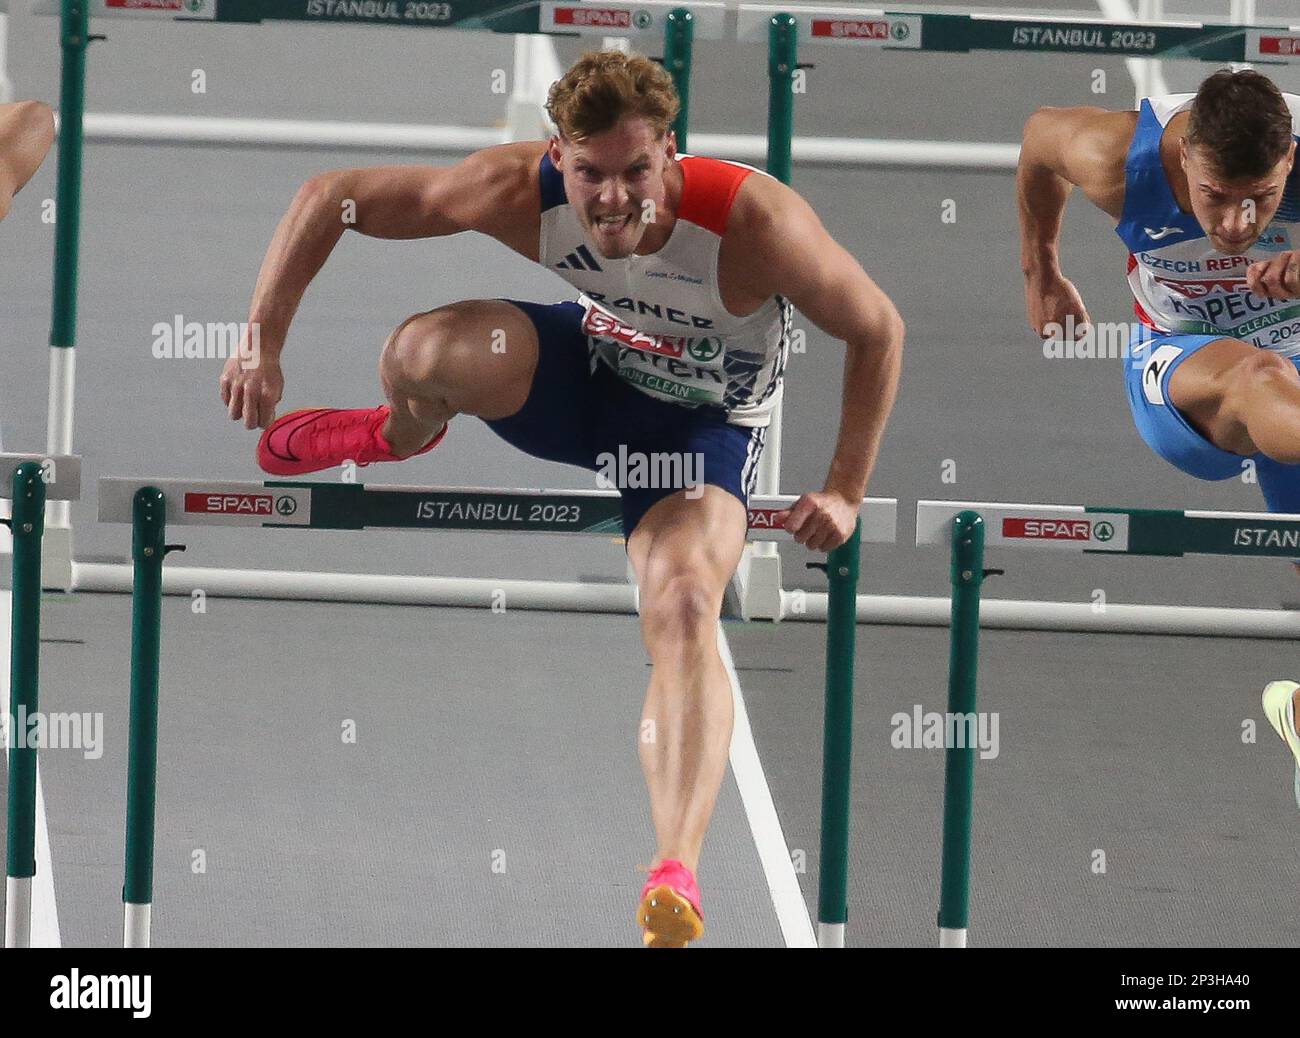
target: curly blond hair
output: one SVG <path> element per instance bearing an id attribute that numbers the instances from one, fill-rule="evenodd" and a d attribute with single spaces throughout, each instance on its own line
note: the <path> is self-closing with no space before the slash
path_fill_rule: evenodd
<path id="1" fill-rule="evenodd" d="M 678 115 L 680 104 L 671 76 L 660 65 L 641 55 L 630 55 L 617 51 L 587 52 L 550 88 L 546 110 L 564 137 L 578 141 L 612 129 L 624 115 L 640 116 L 649 121 L 657 136 L 664 136 Z"/>

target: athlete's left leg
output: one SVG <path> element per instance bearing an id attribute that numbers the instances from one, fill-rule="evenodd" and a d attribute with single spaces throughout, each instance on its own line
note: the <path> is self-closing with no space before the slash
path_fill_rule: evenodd
<path id="1" fill-rule="evenodd" d="M 25 101 L 0 105 L 0 220 L 8 213 L 14 196 L 36 172 L 52 145 L 55 135 L 53 113 L 48 105 L 37 101 Z"/>
<path id="2" fill-rule="evenodd" d="M 650 796 L 657 846 L 653 868 L 665 860 L 676 859 L 695 872 L 703 840 L 725 772 L 733 722 L 732 689 L 717 646 L 718 620 L 725 588 L 738 563 L 745 544 L 746 510 L 737 497 L 714 484 L 676 492 L 656 502 L 638 522 L 628 542 L 628 553 L 638 577 L 642 636 L 653 667 L 640 727 L 639 752 Z"/>
<path id="3" fill-rule="evenodd" d="M 1201 347 L 1172 373 L 1169 380 L 1169 398 L 1186 419 L 1208 440 L 1221 449 L 1246 457 L 1258 453 L 1284 464 L 1300 464 L 1300 375 L 1291 359 L 1236 339 L 1223 338 Z"/>
<path id="4" fill-rule="evenodd" d="M 1129 399 L 1140 434 L 1157 453 L 1187 473 L 1203 479 L 1223 479 L 1242 474 L 1249 465 L 1255 465 L 1257 479 L 1271 513 L 1300 513 L 1300 377 L 1295 359 L 1283 357 L 1238 340 L 1190 335 L 1159 337 L 1148 343 L 1127 370 Z M 1263 690 L 1265 716 L 1295 756 L 1294 793 L 1300 807 L 1300 737 L 1295 722 L 1300 713 L 1300 682 L 1274 681 Z"/>

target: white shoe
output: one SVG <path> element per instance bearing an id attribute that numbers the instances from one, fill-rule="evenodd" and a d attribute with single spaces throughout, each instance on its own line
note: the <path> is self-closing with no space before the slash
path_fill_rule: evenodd
<path id="1" fill-rule="evenodd" d="M 1297 807 L 1300 808 L 1300 735 L 1297 731 L 1293 697 L 1296 690 L 1300 685 L 1292 681 L 1273 681 L 1265 687 L 1262 697 L 1263 708 L 1266 716 L 1273 728 L 1288 746 L 1296 759 L 1294 790 Z"/>

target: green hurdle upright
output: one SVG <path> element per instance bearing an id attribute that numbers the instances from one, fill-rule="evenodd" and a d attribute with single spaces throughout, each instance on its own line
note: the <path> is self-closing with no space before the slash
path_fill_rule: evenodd
<path id="1" fill-rule="evenodd" d="M 952 520 L 951 582 L 952 588 L 948 698 L 948 718 L 972 717 L 976 711 L 980 594 L 984 573 L 984 521 L 978 513 L 966 509 Z M 975 747 L 971 739 L 958 739 L 946 748 L 940 904 L 938 914 L 940 948 L 963 948 L 967 939 Z"/>
<path id="2" fill-rule="evenodd" d="M 797 68 L 797 50 L 798 32 L 795 17 L 782 13 L 771 16 L 768 27 L 768 62 L 769 94 L 766 171 L 787 185 L 791 182 L 794 90 L 794 81 Z"/>
<path id="3" fill-rule="evenodd" d="M 37 771 L 39 703 L 40 614 L 42 587 L 42 541 L 47 501 L 75 501 L 79 496 L 80 458 L 6 453 L 0 455 L 0 498 L 12 499 L 12 518 L 3 521 L 11 530 L 13 539 L 10 638 L 10 698 L 8 704 L 8 799 L 7 806 L 5 947 L 29 947 L 32 940 L 32 885 L 36 872 Z"/>
<path id="4" fill-rule="evenodd" d="M 37 764 L 37 748 L 27 741 L 27 718 L 36 716 L 39 708 L 39 678 L 41 553 L 46 497 L 41 465 L 25 461 L 14 470 L 12 481 L 12 519 L 7 521 L 13 534 L 9 734 L 7 824 L 7 855 L 5 948 L 30 947 L 31 939 L 32 880 L 36 873 L 35 855 Z"/>
<path id="5" fill-rule="evenodd" d="M 124 905 L 123 947 L 130 948 L 150 947 L 156 796 L 156 774 L 163 561 L 168 549 L 165 545 L 166 505 L 162 491 L 146 486 L 135 493 L 132 549 L 133 569 L 131 671 L 125 847 L 125 876 L 122 897 Z"/>
<path id="6" fill-rule="evenodd" d="M 668 15 L 665 33 L 663 65 L 672 77 L 680 103 L 679 113 L 673 125 L 677 150 L 684 153 L 688 152 L 688 132 L 691 70 L 694 30 L 694 15 L 687 8 L 676 8 Z"/>
<path id="7" fill-rule="evenodd" d="M 822 807 L 817 940 L 821 948 L 843 948 L 847 915 L 847 887 L 851 773 L 854 666 L 856 634 L 856 598 L 859 573 L 862 524 L 860 519 L 848 541 L 828 555 L 826 566 L 828 581 L 827 635 L 823 751 Z"/>

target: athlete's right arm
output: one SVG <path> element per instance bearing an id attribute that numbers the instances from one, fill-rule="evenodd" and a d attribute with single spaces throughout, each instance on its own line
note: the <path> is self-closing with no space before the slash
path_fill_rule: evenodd
<path id="1" fill-rule="evenodd" d="M 7 215 L 14 195 L 31 179 L 49 151 L 55 138 L 55 127 L 52 109 L 41 101 L 24 101 L 0 105 L 0 220 Z"/>
<path id="2" fill-rule="evenodd" d="M 1050 324 L 1065 325 L 1068 317 L 1073 317 L 1076 327 L 1088 322 L 1087 312 L 1075 287 L 1060 273 L 1059 246 L 1064 209 L 1072 187 L 1076 186 L 1096 205 L 1118 221 L 1123 210 L 1125 159 L 1135 124 L 1135 112 L 1112 113 L 1095 107 L 1061 108 L 1044 107 L 1032 114 L 1025 124 L 1017 172 L 1017 195 L 1021 240 L 1022 270 L 1026 280 L 1026 300 L 1029 323 L 1040 336 Z"/>
<path id="3" fill-rule="evenodd" d="M 529 142 L 485 149 L 450 167 L 396 166 L 338 170 L 315 175 L 302 186 L 277 228 L 258 275 L 247 322 L 258 338 L 246 335 L 239 354 L 229 359 L 221 375 L 221 395 L 231 417 L 250 429 L 269 426 L 284 388 L 279 359 L 291 322 L 310 282 L 319 272 L 346 229 L 384 239 L 412 239 L 445 236 L 476 229 L 535 259 L 538 220 L 529 218 L 528 203 L 537 210 L 536 168 L 542 145 Z"/>

